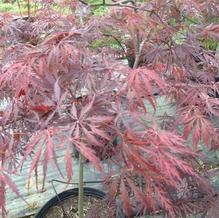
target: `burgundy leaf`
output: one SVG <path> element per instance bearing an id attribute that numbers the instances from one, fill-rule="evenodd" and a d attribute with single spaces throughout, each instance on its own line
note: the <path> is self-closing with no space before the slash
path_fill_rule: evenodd
<path id="1" fill-rule="evenodd" d="M 121 197 L 123 203 L 124 209 L 126 211 L 124 211 L 128 216 L 129 218 L 131 215 L 131 205 L 129 200 L 128 191 L 126 188 L 126 187 L 123 181 L 122 181 L 120 185 Z"/>

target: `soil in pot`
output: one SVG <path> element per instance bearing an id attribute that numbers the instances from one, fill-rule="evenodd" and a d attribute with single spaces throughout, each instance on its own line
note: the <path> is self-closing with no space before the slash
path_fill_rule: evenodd
<path id="1" fill-rule="evenodd" d="M 116 217 L 115 213 L 115 209 L 109 207 L 106 201 L 102 199 L 96 198 L 92 196 L 84 196 L 84 217 L 87 218 L 114 218 Z M 78 218 L 78 211 L 77 207 L 78 203 L 78 199 L 77 196 L 71 196 L 66 199 L 62 201 L 58 204 L 49 208 L 44 217 L 45 218 Z M 65 212 L 65 214 L 63 214 L 63 209 Z"/>

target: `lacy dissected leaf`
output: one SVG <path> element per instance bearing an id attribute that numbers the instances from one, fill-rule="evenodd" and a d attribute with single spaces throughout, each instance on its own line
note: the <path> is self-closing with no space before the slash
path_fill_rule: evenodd
<path id="1" fill-rule="evenodd" d="M 121 197 L 123 204 L 123 206 L 125 211 L 124 212 L 130 216 L 131 212 L 131 205 L 129 199 L 128 190 L 126 188 L 124 181 L 122 181 L 120 187 L 121 185 L 120 189 L 121 193 Z"/>
<path id="2" fill-rule="evenodd" d="M 166 211 L 173 217 L 175 216 L 173 195 L 181 191 L 180 185 L 184 185 L 184 179 L 188 180 L 192 176 L 197 186 L 202 183 L 206 183 L 199 176 L 192 164 L 193 163 L 188 160 L 193 159 L 198 156 L 192 149 L 184 145 L 184 141 L 181 137 L 170 132 L 152 128 L 145 132 L 144 131 L 136 133 L 128 132 L 123 136 L 123 141 L 120 146 L 122 146 L 122 154 L 126 161 L 125 162 L 126 167 L 123 170 L 120 179 L 123 181 L 127 181 L 126 188 L 130 198 L 132 192 L 135 197 L 139 211 L 155 212 L 160 210 L 160 207 Z M 127 200 L 127 196 L 123 195 L 122 199 L 127 207 Z M 124 191 L 124 183 L 120 188 L 121 192 Z"/>
<path id="3" fill-rule="evenodd" d="M 44 190 L 47 173 L 49 163 L 53 163 L 55 166 L 58 172 L 62 175 L 62 173 L 59 167 L 57 160 L 56 149 L 58 148 L 54 141 L 54 136 L 55 138 L 56 134 L 60 133 L 59 129 L 50 128 L 52 129 L 47 129 L 42 131 L 38 131 L 31 139 L 29 143 L 26 146 L 26 147 L 23 159 L 22 158 L 22 163 L 28 158 L 32 155 L 32 161 L 29 173 L 28 186 L 29 188 L 30 180 L 31 176 L 34 171 L 36 175 L 37 173 L 39 168 L 43 167 L 42 168 L 43 173 L 42 190 Z"/>
<path id="4" fill-rule="evenodd" d="M 217 136 L 215 127 L 213 125 L 210 121 L 208 117 L 202 113 L 198 107 L 191 107 L 187 106 L 189 107 L 185 107 L 180 110 L 180 117 L 179 122 L 183 124 L 184 124 L 183 137 L 187 140 L 191 133 L 192 135 L 192 142 L 194 146 L 197 146 L 199 142 L 200 142 L 204 141 L 205 145 L 210 145 L 211 142 L 213 138 Z"/>
<path id="5" fill-rule="evenodd" d="M 217 40 L 219 40 L 219 24 L 211 24 L 207 26 L 208 27 L 203 28 L 203 33 L 206 38 L 211 37 Z"/>
<path id="6" fill-rule="evenodd" d="M 67 32 L 63 32 L 65 33 L 60 33 L 56 35 L 49 39 L 46 43 L 48 47 L 48 53 L 47 60 L 49 71 L 54 74 L 56 74 L 61 71 L 64 72 L 68 72 L 71 65 L 71 62 L 79 64 L 79 57 L 80 59 L 79 51 L 70 40 L 65 40 L 69 37 L 70 39 L 70 37 Z"/>
<path id="7" fill-rule="evenodd" d="M 164 92 L 165 90 L 165 83 L 157 73 L 153 70 L 151 70 L 145 67 L 141 67 L 133 70 L 130 70 L 127 80 L 128 98 L 131 104 L 136 103 L 144 107 L 144 99 L 146 99 L 151 103 L 155 110 L 156 108 L 156 101 L 153 95 L 154 95 L 156 89 L 154 88 L 158 87 L 160 91 Z"/>
<path id="8" fill-rule="evenodd" d="M 112 142 L 114 136 L 113 134 L 112 122 L 114 117 L 111 113 L 104 115 L 101 110 L 97 111 L 94 109 L 96 108 L 95 103 L 100 104 L 94 97 L 90 99 L 88 98 L 84 98 L 84 103 L 83 101 L 79 104 L 73 103 L 71 110 L 72 125 L 70 131 L 72 134 L 71 136 L 73 141 L 72 142 L 81 153 L 89 160 L 94 164 L 94 166 L 100 169 L 99 159 L 95 156 L 95 153 L 101 151 L 102 154 L 107 147 L 106 144 Z M 83 106 L 83 108 L 81 108 L 81 103 Z"/>
<path id="9" fill-rule="evenodd" d="M 211 114 L 215 116 L 219 117 L 219 100 L 218 98 L 208 97 L 210 96 L 205 96 L 204 100 L 205 99 L 206 106 L 206 110 L 208 114 Z M 216 93 L 218 92 L 216 89 Z"/>
<path id="10" fill-rule="evenodd" d="M 96 155 L 94 149 L 89 148 L 86 144 L 79 142 L 73 140 L 73 144 L 76 146 L 77 150 L 79 150 L 80 153 L 93 164 L 97 170 L 102 171 L 102 168 L 100 160 Z"/>
<path id="11" fill-rule="evenodd" d="M 1 75 L 0 80 L 0 84 L 2 88 L 6 85 L 13 87 L 14 87 L 15 95 L 16 97 L 20 97 L 22 95 L 27 92 L 30 79 L 32 71 L 31 72 L 31 68 L 22 62 L 15 64 L 9 68 L 2 74 Z M 22 84 L 21 82 L 22 80 Z"/>
<path id="12" fill-rule="evenodd" d="M 1 182 L 0 187 L 0 197 L 1 195 L 0 202 L 0 206 L 1 210 L 2 214 L 1 212 L 3 218 L 6 218 L 6 210 L 5 206 L 6 200 L 6 195 L 5 197 L 6 193 L 5 186 L 4 182 Z"/>
<path id="13" fill-rule="evenodd" d="M 0 207 L 2 211 L 2 217 L 5 218 L 6 218 L 6 210 L 5 206 L 6 200 L 6 187 L 9 187 L 11 191 L 15 193 L 17 196 L 21 197 L 21 196 L 16 185 L 15 184 L 7 174 L 8 173 L 4 172 L 4 169 L 0 168 L 1 172 L 0 170 L 0 197 L 1 195 L 0 200 Z"/>
<path id="14" fill-rule="evenodd" d="M 77 107 L 75 103 L 72 106 L 71 112 L 73 120 L 72 133 L 75 138 L 79 138 L 82 133 L 84 139 L 82 140 L 87 142 L 85 143 L 92 145 L 101 146 L 101 139 L 111 140 L 111 137 L 108 132 L 112 123 L 114 117 L 110 113 L 107 115 L 101 114 L 101 112 L 102 111 L 94 111 L 95 107 L 95 97 L 92 98 L 92 99 L 85 104 L 81 110 L 79 106 Z M 98 116 L 98 112 L 100 113 Z"/>
<path id="15" fill-rule="evenodd" d="M 219 8 L 217 0 L 192 0 L 108 1 L 104 8 L 94 1 L 65 1 L 54 5 L 52 1 L 37 2 L 37 11 L 33 13 L 34 8 L 30 8 L 31 16 L 14 17 L 0 12 L 0 160 L 6 170 L 0 172 L 1 191 L 0 206 L 4 205 L 5 199 L 3 185 L 8 185 L 13 189 L 7 172 L 18 172 L 26 159 L 31 158 L 29 180 L 34 173 L 38 184 L 39 171 L 43 171 L 43 190 L 50 163 L 55 165 L 54 172 L 59 172 L 58 152 L 64 152 L 63 161 L 68 183 L 73 179 L 72 153 L 76 149 L 84 158 L 98 169 L 102 169 L 101 159 L 111 168 L 110 163 L 114 164 L 108 175 L 112 188 L 110 194 L 112 198 L 121 196 L 125 212 L 131 212 L 133 202 L 138 211 L 156 216 L 162 211 L 169 217 L 180 217 L 205 211 L 212 201 L 209 187 L 203 176 L 201 155 L 197 155 L 194 151 L 199 143 L 204 143 L 214 149 L 218 148 L 218 125 L 219 107 L 218 98 L 219 90 L 216 76 L 219 69 L 217 49 Z M 168 129 L 168 125 L 160 120 L 155 111 L 150 112 L 150 107 L 146 108 L 149 101 L 155 110 L 157 106 L 156 100 L 161 96 L 171 100 L 177 111 L 173 116 L 170 131 L 160 129 Z M 103 16 L 92 16 L 101 13 L 103 9 Z M 174 132 L 179 132 L 186 141 Z M 191 142 L 196 146 L 190 147 Z M 112 6 L 113 11 L 107 9 Z M 157 128 L 154 121 L 158 121 Z"/>

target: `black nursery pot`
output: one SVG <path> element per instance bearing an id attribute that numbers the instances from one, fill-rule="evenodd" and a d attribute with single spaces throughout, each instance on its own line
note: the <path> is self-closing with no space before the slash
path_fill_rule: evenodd
<path id="1" fill-rule="evenodd" d="M 59 195 L 55 196 L 48 201 L 39 211 L 36 215 L 35 218 L 44 218 L 48 212 L 50 208 L 57 206 L 63 202 L 65 200 L 69 198 L 76 197 L 78 197 L 78 188 L 74 188 L 74 189 L 67 190 L 58 194 Z M 92 197 L 98 199 L 102 199 L 107 201 L 107 195 L 103 192 L 97 189 L 86 187 L 84 189 L 84 196 L 87 196 Z M 112 217 L 110 218 L 125 218 L 129 217 L 124 213 L 121 202 L 115 201 L 117 202 L 115 206 L 115 215 Z M 137 217 L 137 211 L 133 208 L 132 207 L 131 217 Z"/>
<path id="2" fill-rule="evenodd" d="M 78 188 L 74 188 L 74 189 L 67 190 L 63 192 L 62 192 L 56 196 L 55 196 L 48 201 L 40 210 L 35 217 L 36 218 L 44 218 L 50 208 L 58 205 L 63 201 L 71 197 L 77 197 L 78 195 Z M 87 187 L 85 187 L 84 190 L 84 196 L 88 196 L 93 197 L 98 199 L 102 199 L 106 198 L 106 194 L 103 192 L 99 190 Z"/>

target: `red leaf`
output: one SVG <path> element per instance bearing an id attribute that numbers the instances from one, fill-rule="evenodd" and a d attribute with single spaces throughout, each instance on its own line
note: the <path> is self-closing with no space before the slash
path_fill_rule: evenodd
<path id="1" fill-rule="evenodd" d="M 174 217 L 173 218 L 175 217 L 175 214 L 173 210 L 173 206 L 171 201 L 170 201 L 168 196 L 166 196 L 170 193 L 165 193 L 163 190 L 155 185 L 154 186 L 155 192 L 162 205 L 165 209 L 167 211 L 170 213 L 170 217 Z"/>
<path id="2" fill-rule="evenodd" d="M 28 191 L 30 188 L 30 182 L 32 171 L 33 171 L 38 168 L 38 165 L 42 151 L 42 147 L 39 147 L 37 152 L 36 152 L 31 165 L 28 178 Z"/>
<path id="3" fill-rule="evenodd" d="M 0 206 L 2 213 L 2 218 L 6 218 L 6 210 L 5 206 L 6 200 L 6 195 L 5 197 L 6 192 L 5 188 L 5 184 L 4 182 L 0 182 Z"/>
<path id="4" fill-rule="evenodd" d="M 209 36 L 216 39 L 217 40 L 219 40 L 219 24 L 211 24 L 207 26 L 208 27 L 203 28 L 203 32 L 205 36 L 206 37 L 208 38 Z"/>
<path id="5" fill-rule="evenodd" d="M 6 213 L 5 204 L 6 200 L 5 193 L 6 195 L 6 191 L 5 189 L 7 185 L 12 191 L 13 192 L 19 197 L 23 200 L 25 201 L 20 194 L 17 187 L 8 175 L 4 172 L 2 168 L 0 166 L 0 207 L 2 210 L 2 217 L 5 218 L 6 218 Z"/>
<path id="6" fill-rule="evenodd" d="M 130 71 L 128 78 L 127 87 L 129 94 L 130 92 L 129 97 L 128 97 L 131 104 L 132 104 L 133 100 L 136 99 L 137 104 L 142 105 L 144 105 L 144 98 L 147 99 L 153 106 L 155 110 L 156 108 L 156 102 L 153 95 L 154 95 L 154 91 L 156 86 L 163 92 L 164 92 L 166 87 L 165 83 L 155 71 L 147 68 L 145 67 L 141 67 Z"/>
<path id="7" fill-rule="evenodd" d="M 51 134 L 50 130 L 46 130 L 46 135 L 45 148 L 44 152 L 43 167 L 43 183 L 42 190 L 44 190 L 45 182 L 47 174 L 48 163 L 53 160 L 53 162 L 55 165 L 57 169 L 61 176 L 62 176 L 62 174 L 58 166 L 57 160 L 56 159 L 55 148 L 54 144 L 52 140 L 52 137 L 54 133 L 53 131 Z"/>
<path id="8" fill-rule="evenodd" d="M 104 123 L 108 123 L 112 121 L 113 119 L 113 117 L 111 116 L 93 116 L 89 117 L 85 120 L 92 122 L 96 123 L 96 124 L 100 123 L 100 124 Z"/>
<path id="9" fill-rule="evenodd" d="M 124 212 L 129 216 L 127 217 L 131 217 L 131 206 L 129 200 L 128 190 L 127 190 L 125 185 L 123 181 L 121 181 L 120 188 L 120 192 L 123 205 L 123 206 L 125 210 Z"/>
<path id="10" fill-rule="evenodd" d="M 10 189 L 18 196 L 22 198 L 20 194 L 19 193 L 18 189 L 14 182 L 12 181 L 8 175 L 4 174 L 0 174 L 0 181 L 4 182 L 5 184 L 5 185 L 9 186 Z"/>
<path id="11" fill-rule="evenodd" d="M 184 139 L 188 139 L 189 136 L 193 127 L 191 124 L 187 124 L 184 128 L 183 133 L 183 137 Z"/>
<path id="12" fill-rule="evenodd" d="M 18 97 L 25 96 L 26 94 L 26 92 L 22 89 L 21 89 L 18 95 Z"/>
<path id="13" fill-rule="evenodd" d="M 87 140 L 88 144 L 93 145 L 99 146 L 103 146 L 95 137 L 92 132 L 87 130 L 86 128 L 82 127 L 82 130 L 84 134 L 84 136 Z"/>
<path id="14" fill-rule="evenodd" d="M 95 167 L 97 170 L 102 171 L 102 167 L 99 159 L 95 154 L 95 151 L 84 144 L 76 141 L 73 141 L 73 144 L 75 144 L 77 148 L 85 158 L 89 160 Z"/>
<path id="15" fill-rule="evenodd" d="M 26 150 L 24 154 L 24 157 L 21 162 L 20 165 L 26 160 L 29 155 L 35 151 L 35 147 L 38 147 L 32 162 L 29 174 L 29 179 L 33 171 L 37 172 L 38 166 L 42 156 L 43 156 L 42 162 L 43 168 L 43 173 L 42 190 L 44 190 L 45 183 L 47 172 L 48 165 L 51 161 L 54 164 L 61 176 L 62 176 L 62 172 L 59 168 L 56 157 L 55 148 L 53 141 L 53 136 L 57 134 L 58 130 L 58 129 L 51 128 L 42 131 L 38 131 L 34 137 L 32 139 L 26 146 Z"/>
<path id="16" fill-rule="evenodd" d="M 41 112 L 46 113 L 52 111 L 54 108 L 54 106 L 42 105 L 36 105 L 34 106 L 30 106 L 30 109 L 36 111 L 37 112 Z"/>
<path id="17" fill-rule="evenodd" d="M 108 134 L 107 136 L 107 133 L 99 128 L 97 128 L 93 125 L 89 125 L 90 129 L 91 127 L 92 132 L 98 136 L 102 137 L 104 139 L 109 140 L 112 138 L 110 138 Z"/>
<path id="18" fill-rule="evenodd" d="M 79 119 L 82 119 L 83 117 L 84 116 L 90 111 L 93 106 L 94 101 L 95 99 L 95 95 L 94 95 L 91 101 L 86 105 L 82 108 Z"/>
<path id="19" fill-rule="evenodd" d="M 75 119 L 78 119 L 77 109 L 75 105 L 75 104 L 74 102 L 71 109 L 71 113 Z"/>

